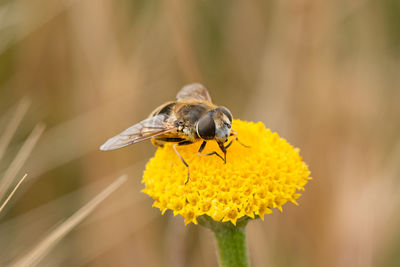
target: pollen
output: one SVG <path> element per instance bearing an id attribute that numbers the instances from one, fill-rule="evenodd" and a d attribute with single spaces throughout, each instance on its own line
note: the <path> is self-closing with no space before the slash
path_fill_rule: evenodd
<path id="1" fill-rule="evenodd" d="M 227 158 L 226 165 L 218 156 L 200 156 L 197 152 L 202 142 L 184 146 L 178 146 L 177 150 L 189 165 L 189 169 L 184 165 L 173 149 L 171 144 L 158 148 L 153 158 L 147 163 L 142 182 L 145 184 L 144 192 L 154 199 L 153 206 L 159 208 L 163 214 L 167 210 L 172 210 L 174 214 L 182 216 L 187 224 L 191 222 L 197 224 L 197 217 L 208 214 L 214 221 L 229 222 L 236 225 L 237 220 L 245 216 L 264 219 L 264 215 L 272 213 L 274 209 L 282 210 L 282 206 L 288 202 L 298 205 L 296 200 L 301 196 L 299 192 L 304 191 L 304 187 L 311 178 L 309 169 L 299 154 L 299 149 L 295 148 L 277 134 L 266 128 L 262 122 L 258 123 L 234 120 L 232 127 L 238 134 L 239 142 L 234 139 L 227 151 Z M 203 154 L 215 151 L 223 155 L 215 141 L 208 141 Z M 231 137 L 227 144 L 235 137 Z"/>

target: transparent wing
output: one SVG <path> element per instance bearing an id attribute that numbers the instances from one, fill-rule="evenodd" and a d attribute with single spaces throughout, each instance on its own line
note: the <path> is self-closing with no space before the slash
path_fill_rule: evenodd
<path id="1" fill-rule="evenodd" d="M 203 85 L 198 83 L 194 83 L 194 84 L 187 85 L 182 88 L 178 93 L 176 97 L 178 101 L 187 100 L 197 100 L 211 102 L 211 98 L 207 90 Z"/>
<path id="2" fill-rule="evenodd" d="M 167 116 L 163 115 L 159 115 L 152 117 L 148 118 L 134 125 L 115 136 L 106 141 L 100 148 L 100 150 L 112 150 L 124 147 L 144 140 L 158 136 L 176 129 L 175 125 L 167 121 Z"/>

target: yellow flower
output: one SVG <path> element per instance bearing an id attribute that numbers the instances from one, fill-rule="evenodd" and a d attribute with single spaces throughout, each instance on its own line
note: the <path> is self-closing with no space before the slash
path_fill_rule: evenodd
<path id="1" fill-rule="evenodd" d="M 237 220 L 245 216 L 252 218 L 259 217 L 263 219 L 265 214 L 271 214 L 274 207 L 282 211 L 282 206 L 287 202 L 291 202 L 297 205 L 296 199 L 301 195 L 297 191 L 303 191 L 305 185 L 310 178 L 310 172 L 299 154 L 299 150 L 290 145 L 285 139 L 279 137 L 277 133 L 273 133 L 260 122 L 256 123 L 234 120 L 232 127 L 236 131 L 241 142 L 249 146 L 248 148 L 235 141 L 227 150 L 227 164 L 215 156 L 198 156 L 197 152 L 201 143 L 178 147 L 178 151 L 189 165 L 190 178 L 186 185 L 188 170 L 175 153 L 171 145 L 167 144 L 162 148 L 158 148 L 155 155 L 147 164 L 142 181 L 145 185 L 143 191 L 154 199 L 153 207 L 158 207 L 163 213 L 170 208 L 175 215 L 179 214 L 185 218 L 185 224 L 192 222 L 196 224 L 199 216 L 208 215 L 215 221 L 225 222 L 229 221 L 236 225 Z M 215 141 L 209 141 L 203 153 L 215 151 L 221 153 Z"/>

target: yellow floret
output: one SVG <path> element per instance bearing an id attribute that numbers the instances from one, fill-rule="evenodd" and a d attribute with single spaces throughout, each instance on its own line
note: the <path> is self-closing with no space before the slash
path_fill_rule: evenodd
<path id="1" fill-rule="evenodd" d="M 273 213 L 271 209 L 276 208 L 282 211 L 282 206 L 288 201 L 297 205 L 296 199 L 301 195 L 297 191 L 303 191 L 305 185 L 310 178 L 310 172 L 299 154 L 299 150 L 290 145 L 285 139 L 279 137 L 277 133 L 273 133 L 260 122 L 256 123 L 234 120 L 232 127 L 238 134 L 239 141 L 251 147 L 247 148 L 235 141 L 227 150 L 227 164 L 215 156 L 198 156 L 197 152 L 201 143 L 177 147 L 178 151 L 189 165 L 190 178 L 186 185 L 188 170 L 173 150 L 172 145 L 168 144 L 162 148 L 158 148 L 154 157 L 147 163 L 142 182 L 146 185 L 143 191 L 154 199 L 154 206 L 159 208 L 163 213 L 169 209 L 173 211 L 175 215 L 179 214 L 185 218 L 185 224 L 192 222 L 197 224 L 197 218 L 202 215 L 208 215 L 214 220 L 223 222 L 230 221 L 235 225 L 238 219 L 245 216 L 252 218 L 259 217 L 263 219 L 265 214 Z M 209 141 L 203 153 L 215 151 L 222 154 L 215 141 Z"/>

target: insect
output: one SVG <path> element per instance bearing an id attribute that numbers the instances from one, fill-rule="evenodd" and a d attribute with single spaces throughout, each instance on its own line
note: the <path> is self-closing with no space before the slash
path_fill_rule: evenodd
<path id="1" fill-rule="evenodd" d="M 154 110 L 148 118 L 134 125 L 106 141 L 100 148 L 102 150 L 112 150 L 120 148 L 146 140 L 150 139 L 155 146 L 162 146 L 168 142 L 173 143 L 173 149 L 186 167 L 189 167 L 188 163 L 182 157 L 177 150 L 177 146 L 188 145 L 198 141 L 202 141 L 198 151 L 198 155 L 205 156 L 216 155 L 226 163 L 226 150 L 232 143 L 235 140 L 239 141 L 236 133 L 231 127 L 232 123 L 232 114 L 226 107 L 214 105 L 206 88 L 197 82 L 183 87 L 176 96 L 177 100 L 165 103 Z M 223 157 L 215 151 L 205 154 L 201 154 L 205 147 L 208 141 L 216 141 L 223 154 Z M 236 136 L 226 146 L 229 136 Z"/>

